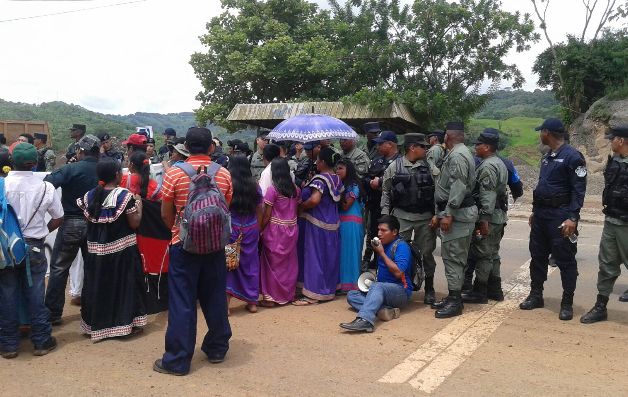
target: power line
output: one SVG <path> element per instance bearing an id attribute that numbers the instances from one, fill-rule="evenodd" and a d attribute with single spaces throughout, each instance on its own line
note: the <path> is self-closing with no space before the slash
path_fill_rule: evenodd
<path id="1" fill-rule="evenodd" d="M 0 23 L 7 22 L 11 22 L 23 20 L 42 18 L 47 17 L 67 14 L 74 13 L 91 10 L 120 6 L 149 1 L 147 0 L 134 0 L 125 2 L 112 4 L 93 7 L 79 9 L 59 12 L 46 14 L 23 17 L 13 18 L 12 19 L 0 20 Z"/>

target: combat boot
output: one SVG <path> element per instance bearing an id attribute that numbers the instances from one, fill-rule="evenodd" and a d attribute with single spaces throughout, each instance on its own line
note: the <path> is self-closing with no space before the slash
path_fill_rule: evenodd
<path id="1" fill-rule="evenodd" d="M 462 314 L 463 309 L 463 305 L 460 291 L 449 291 L 449 296 L 447 297 L 447 301 L 443 308 L 436 310 L 435 315 L 436 318 L 448 318 L 458 316 Z"/>
<path id="2" fill-rule="evenodd" d="M 473 285 L 473 291 L 466 293 L 462 292 L 462 301 L 465 303 L 484 304 L 488 304 L 487 293 L 487 284 L 481 282 L 476 279 Z"/>
<path id="3" fill-rule="evenodd" d="M 487 289 L 487 298 L 492 300 L 499 301 L 504 301 L 504 295 L 501 284 L 501 277 L 496 277 L 491 275 L 488 280 Z"/>
<path id="4" fill-rule="evenodd" d="M 622 302 L 628 302 L 628 290 L 627 290 L 619 297 L 619 301 Z"/>
<path id="5" fill-rule="evenodd" d="M 424 304 L 429 305 L 431 305 L 435 303 L 435 291 L 433 285 L 434 277 L 433 275 L 431 276 L 426 276 L 425 280 L 424 295 Z"/>
<path id="6" fill-rule="evenodd" d="M 465 271 L 464 280 L 462 287 L 462 291 L 463 293 L 467 293 L 472 291 L 473 286 L 472 281 L 473 283 L 473 274 L 474 274 L 473 270 L 469 271 L 467 271 L 469 270 Z"/>
<path id="7" fill-rule="evenodd" d="M 592 309 L 580 318 L 580 322 L 584 324 L 589 324 L 601 321 L 606 321 L 608 316 L 607 310 L 606 306 L 609 299 L 608 297 L 598 294 L 596 303 Z"/>
<path id="8" fill-rule="evenodd" d="M 573 293 L 563 292 L 563 296 L 561 302 L 561 306 L 559 314 L 559 319 L 564 321 L 568 321 L 573 319 Z"/>
<path id="9" fill-rule="evenodd" d="M 518 306 L 522 310 L 531 310 L 537 308 L 544 308 L 544 302 L 542 292 L 542 290 L 538 289 L 532 289 L 527 298 Z"/>

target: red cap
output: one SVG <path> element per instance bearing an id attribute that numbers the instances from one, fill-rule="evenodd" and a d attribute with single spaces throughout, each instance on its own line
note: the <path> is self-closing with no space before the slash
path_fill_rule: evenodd
<path id="1" fill-rule="evenodd" d="M 131 134 L 128 138 L 127 140 L 122 142 L 123 145 L 133 145 L 135 146 L 146 145 L 147 139 L 145 135 L 135 134 Z"/>

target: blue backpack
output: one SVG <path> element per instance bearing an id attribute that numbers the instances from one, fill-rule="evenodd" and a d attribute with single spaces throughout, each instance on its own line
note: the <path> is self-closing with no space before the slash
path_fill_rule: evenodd
<path id="1" fill-rule="evenodd" d="M 32 286 L 32 282 L 28 252 L 28 247 L 23 237 L 18 218 L 14 210 L 7 200 L 5 194 L 5 183 L 4 178 L 0 178 L 0 269 L 11 268 L 15 268 L 25 262 L 28 282 L 28 286 Z"/>

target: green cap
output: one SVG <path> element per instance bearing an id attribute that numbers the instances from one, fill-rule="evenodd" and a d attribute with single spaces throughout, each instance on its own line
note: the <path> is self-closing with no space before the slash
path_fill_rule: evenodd
<path id="1" fill-rule="evenodd" d="M 20 167 L 28 163 L 37 163 L 38 155 L 37 150 L 32 144 L 26 143 L 20 143 L 14 147 L 12 154 L 13 161 L 16 166 Z"/>

